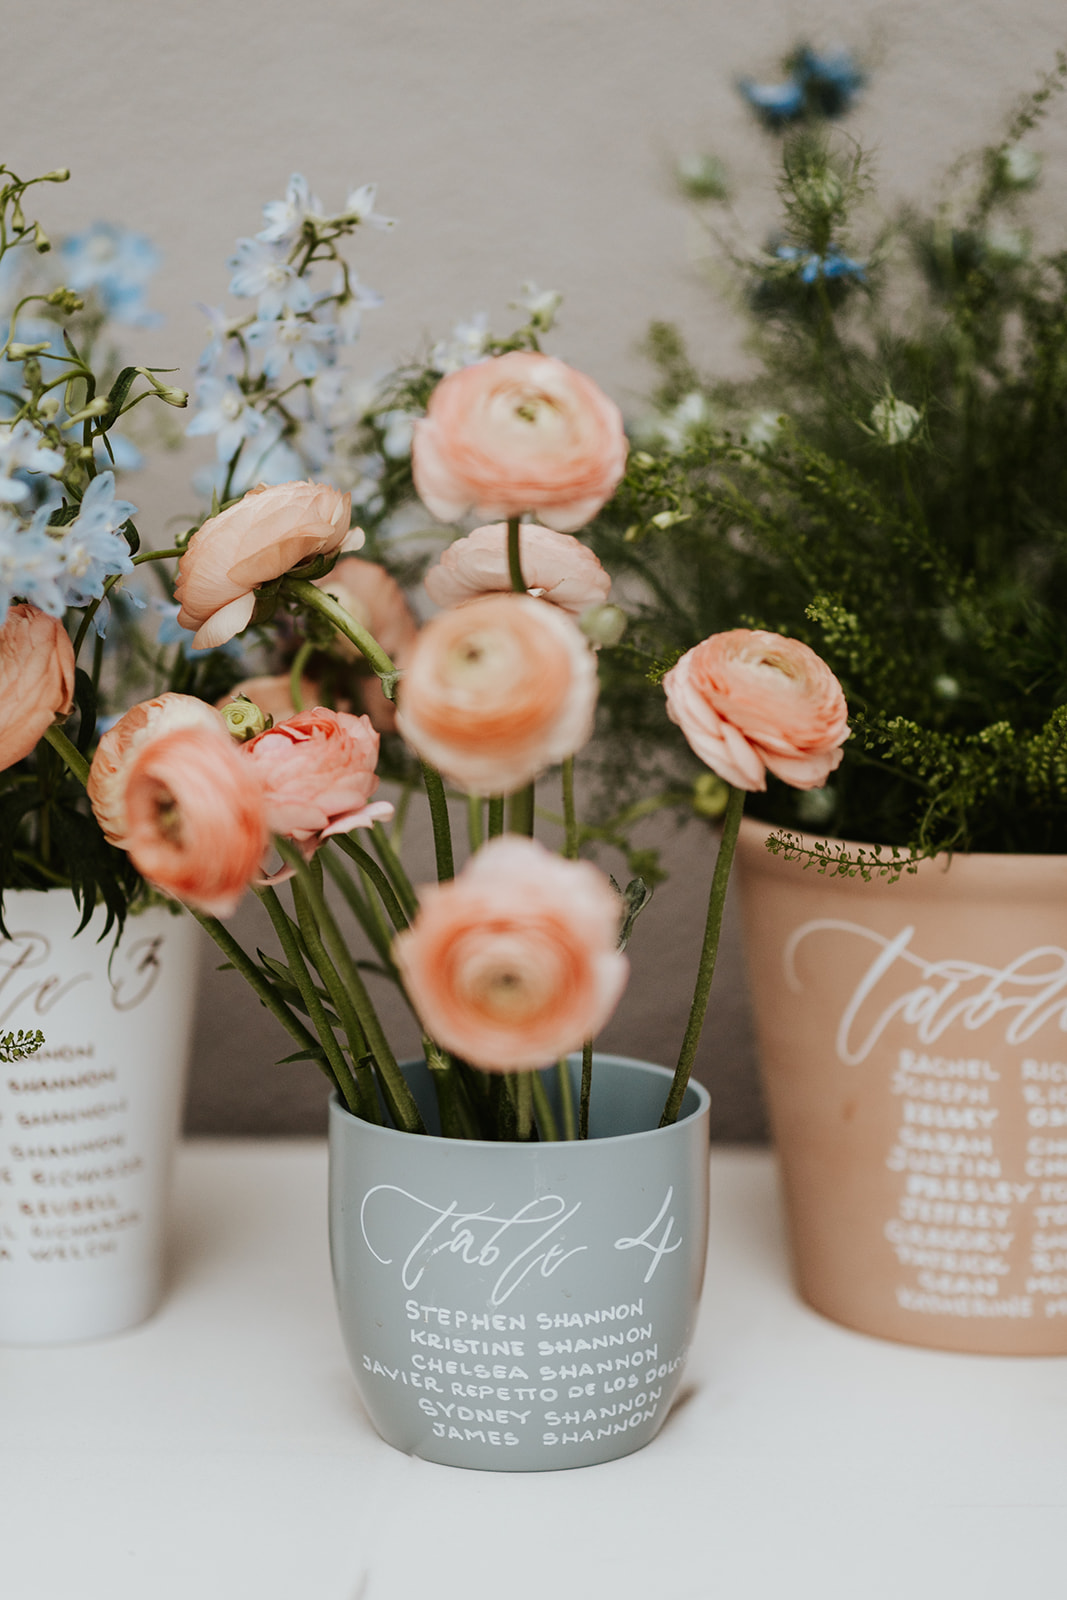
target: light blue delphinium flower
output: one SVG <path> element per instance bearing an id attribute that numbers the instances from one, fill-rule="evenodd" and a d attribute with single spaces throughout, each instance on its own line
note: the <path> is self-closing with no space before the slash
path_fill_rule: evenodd
<path id="1" fill-rule="evenodd" d="M 51 474 L 60 471 L 64 465 L 64 455 L 46 444 L 42 436 L 30 421 L 24 418 L 9 428 L 0 426 L 0 502 L 13 505 L 22 504 L 31 498 L 32 489 L 24 479 L 14 476 L 15 472 Z"/>
<path id="2" fill-rule="evenodd" d="M 269 379 L 276 379 L 290 360 L 301 377 L 312 377 L 323 366 L 331 363 L 336 335 L 335 327 L 291 315 L 287 315 L 274 321 L 256 321 L 245 330 L 245 341 L 260 350 L 263 374 Z"/>
<path id="3" fill-rule="evenodd" d="M 842 253 L 836 246 L 830 246 L 824 254 L 806 251 L 797 247 L 783 244 L 777 246 L 774 253 L 777 258 L 786 263 L 799 265 L 799 277 L 804 284 L 812 285 L 820 278 L 827 280 L 852 278 L 859 282 L 865 282 L 866 263 L 856 261 Z"/>
<path id="4" fill-rule="evenodd" d="M 246 439 L 262 433 L 269 426 L 267 417 L 250 404 L 234 378 L 206 376 L 196 381 L 195 394 L 199 409 L 187 426 L 186 433 L 190 437 L 217 434 L 217 454 L 219 461 L 228 462 Z"/>
<path id="5" fill-rule="evenodd" d="M 231 639 L 220 646 L 202 650 L 193 648 L 194 631 L 182 627 L 177 620 L 181 607 L 177 604 L 154 598 L 152 608 L 160 618 L 157 634 L 157 642 L 162 646 L 180 645 L 183 656 L 189 659 L 198 659 L 217 652 L 239 660 L 243 651 L 239 639 Z"/>
<path id="6" fill-rule="evenodd" d="M 242 364 L 241 347 L 235 336 L 236 330 L 246 320 L 242 318 L 229 319 L 223 310 L 199 303 L 197 307 L 207 317 L 211 330 L 211 336 L 199 359 L 198 370 L 202 372 L 213 370 L 217 373 L 232 373 L 238 371 Z"/>
<path id="7" fill-rule="evenodd" d="M 458 322 L 454 325 L 449 338 L 435 343 L 430 352 L 430 365 L 437 371 L 447 376 L 484 358 L 489 337 L 489 319 L 486 313 L 478 312 L 465 321 Z"/>
<path id="8" fill-rule="evenodd" d="M 64 598 L 67 605 L 82 606 L 103 597 L 105 578 L 128 574 L 135 569 L 128 544 L 119 531 L 123 524 L 137 509 L 133 504 L 115 498 L 114 473 L 105 472 L 93 479 L 83 497 L 77 518 L 63 530 L 60 545 Z"/>
<path id="9" fill-rule="evenodd" d="M 64 240 L 60 248 L 67 285 L 78 292 L 95 290 L 108 314 L 117 321 L 143 327 L 158 325 L 163 318 L 147 309 L 143 298 L 146 285 L 158 266 L 159 256 L 147 237 L 108 223 L 98 222 L 82 233 Z"/>
<path id="10" fill-rule="evenodd" d="M 334 325 L 341 345 L 350 345 L 356 343 L 362 330 L 362 314 L 364 310 L 378 308 L 383 304 L 383 298 L 378 292 L 361 283 L 356 274 L 350 270 L 348 277 L 348 299 L 340 305 L 337 298 L 345 291 L 345 279 L 343 271 L 339 269 L 334 278 L 332 289 L 315 298 L 314 319 L 323 325 Z"/>
<path id="11" fill-rule="evenodd" d="M 290 179 L 284 200 L 268 202 L 262 207 L 266 225 L 256 236 L 259 240 L 268 243 L 290 243 L 299 235 L 306 217 L 320 217 L 322 213 L 321 202 L 310 193 L 306 179 L 300 174 L 293 174 Z"/>
<path id="12" fill-rule="evenodd" d="M 375 207 L 377 185 L 372 183 L 363 185 L 350 192 L 347 198 L 343 212 L 338 220 L 352 221 L 381 230 L 388 230 L 396 225 L 396 219 L 384 216 L 376 212 Z"/>
<path id="13" fill-rule="evenodd" d="M 7 613 L 8 608 L 15 599 L 27 600 L 53 617 L 62 617 L 66 603 L 60 583 L 62 573 L 60 544 L 47 531 L 50 508 L 42 507 L 27 525 L 11 512 L 0 506 L 0 626 Z"/>
<path id="14" fill-rule="evenodd" d="M 274 320 L 284 312 L 293 313 L 308 311 L 314 301 L 310 287 L 285 260 L 283 248 L 258 239 L 238 239 L 236 253 L 226 262 L 234 274 L 230 283 L 230 293 L 239 298 L 257 297 L 257 317 L 262 321 Z"/>

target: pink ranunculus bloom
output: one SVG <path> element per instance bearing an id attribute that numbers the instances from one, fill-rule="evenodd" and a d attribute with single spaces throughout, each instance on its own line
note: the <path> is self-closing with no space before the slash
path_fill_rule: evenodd
<path id="1" fill-rule="evenodd" d="M 398 668 L 405 666 L 418 631 L 418 626 L 400 586 L 382 565 L 356 557 L 340 560 L 331 573 L 316 581 L 316 586 L 331 594 L 353 618 L 369 631 Z M 352 676 L 349 687 L 355 701 L 369 716 L 380 733 L 392 732 L 395 728 L 395 706 L 385 695 L 376 674 L 368 672 Z M 355 646 L 343 634 L 335 633 L 332 648 L 344 660 L 356 665 L 363 659 Z"/>
<path id="2" fill-rule="evenodd" d="M 137 869 L 153 885 L 203 913 L 223 917 L 231 914 L 258 872 L 270 838 L 262 794 L 255 773 L 228 736 L 212 728 L 185 726 L 146 741 L 137 751 L 129 768 L 125 792 L 127 831 L 124 846 Z"/>
<path id="3" fill-rule="evenodd" d="M 472 1064 L 492 1072 L 539 1068 L 577 1047 L 606 1023 L 618 1001 L 628 976 L 628 960 L 617 949 L 622 903 L 604 875 L 589 863 L 564 860 L 531 839 L 505 835 L 486 844 L 452 882 L 421 890 L 419 912 L 411 928 L 395 938 L 393 952 L 404 986 L 424 1027 L 434 1039 Z"/>
<path id="4" fill-rule="evenodd" d="M 520 562 L 528 594 L 553 603 L 577 619 L 591 605 L 604 603 L 611 589 L 611 579 L 593 552 L 570 535 L 531 523 L 524 523 L 520 533 Z M 427 593 L 436 605 L 449 609 L 482 594 L 511 590 L 506 522 L 478 528 L 446 549 L 437 565 L 428 570 L 424 582 Z"/>
<path id="5" fill-rule="evenodd" d="M 472 511 L 489 521 L 532 512 L 552 528 L 570 533 L 585 525 L 612 495 L 625 470 L 627 445 L 620 411 L 592 380 L 557 359 L 532 352 L 512 352 L 471 365 L 442 379 L 431 395 L 426 416 L 415 423 L 411 463 L 416 489 L 431 513 L 445 523 Z"/>
<path id="6" fill-rule="evenodd" d="M 6 770 L 32 752 L 42 735 L 58 716 L 65 716 L 73 706 L 75 660 L 71 641 L 61 622 L 27 602 L 11 605 L 0 631 L 0 770 Z"/>
<path id="7" fill-rule="evenodd" d="M 800 641 L 760 630 L 735 629 L 711 636 L 685 654 L 663 678 L 669 718 L 680 726 L 693 751 L 726 782 L 748 791 L 765 790 L 767 770 L 798 789 L 820 788 L 842 760 L 842 745 L 849 733 L 846 702 L 838 679 L 816 653 Z"/>
<path id="8" fill-rule="evenodd" d="M 416 753 L 467 792 L 482 795 L 510 794 L 580 748 L 591 737 L 598 685 L 595 659 L 575 624 L 561 610 L 525 596 L 502 594 L 480 598 L 434 617 L 421 631 L 398 689 L 398 731 Z"/>
<path id="9" fill-rule="evenodd" d="M 181 605 L 178 621 L 184 627 L 196 630 L 193 643 L 197 649 L 219 646 L 244 629 L 253 617 L 256 587 L 289 572 L 301 562 L 317 555 L 331 555 L 360 548 L 365 540 L 361 529 L 349 529 L 351 497 L 320 483 L 298 481 L 250 490 L 239 502 L 206 521 L 190 541 L 179 562 L 175 596 Z"/>
<path id="10" fill-rule="evenodd" d="M 390 802 L 368 803 L 380 783 L 375 771 L 380 739 L 367 716 L 354 716 L 319 707 L 294 715 L 240 747 L 240 755 L 254 775 L 262 793 L 270 832 L 292 839 L 308 858 L 331 835 L 373 825 L 373 821 L 393 815 Z"/>
<path id="11" fill-rule="evenodd" d="M 226 728 L 218 712 L 194 696 L 168 692 L 130 708 L 101 739 L 91 765 L 86 790 L 96 819 L 108 841 L 117 846 L 125 845 L 127 826 L 125 795 L 131 765 L 140 749 L 152 740 L 180 728 L 205 728 L 228 740 Z"/>

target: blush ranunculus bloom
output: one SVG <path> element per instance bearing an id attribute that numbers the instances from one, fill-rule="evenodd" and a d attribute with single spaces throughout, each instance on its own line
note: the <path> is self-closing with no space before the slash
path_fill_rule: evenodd
<path id="1" fill-rule="evenodd" d="M 216 647 L 246 628 L 253 615 L 256 587 L 287 573 L 305 559 L 360 548 L 365 540 L 361 529 L 349 529 L 351 497 L 320 483 L 299 481 L 251 489 L 239 502 L 207 520 L 192 538 L 179 561 L 175 595 L 181 607 L 178 620 L 182 627 L 196 630 L 193 642 L 197 649 Z"/>
<path id="2" fill-rule="evenodd" d="M 820 788 L 842 760 L 842 744 L 848 736 L 847 707 L 839 681 L 820 657 L 803 642 L 760 630 L 737 629 L 713 635 L 685 654 L 663 678 L 669 716 L 681 729 L 695 754 L 728 783 L 751 792 L 766 789 L 766 769 L 797 789 Z"/>
<path id="3" fill-rule="evenodd" d="M 570 756 L 591 737 L 598 687 L 595 658 L 572 620 L 558 609 L 517 593 L 483 597 L 435 617 L 422 629 L 398 688 L 397 729 L 418 755 L 467 792 L 480 795 L 511 794 L 552 765 Z"/>
<path id="4" fill-rule="evenodd" d="M 556 1060 L 596 1033 L 609 1018 L 625 986 L 629 964 L 617 947 L 622 908 L 620 899 L 603 874 L 589 863 L 564 860 L 531 839 L 505 835 L 486 844 L 452 882 L 420 891 L 420 909 L 411 928 L 394 939 L 394 955 L 404 986 L 423 1025 L 435 1040 L 470 1063 L 489 1071 L 530 1070 Z"/>
<path id="5" fill-rule="evenodd" d="M 619 409 L 588 377 L 554 358 L 531 352 L 512 352 L 474 364 L 443 378 L 431 394 L 426 417 L 415 422 L 411 465 L 417 492 L 433 515 L 449 523 L 471 510 L 488 521 L 535 512 L 542 522 L 562 532 L 573 532 L 587 523 L 610 497 L 624 473 L 628 448 Z"/>
<path id="6" fill-rule="evenodd" d="M 380 784 L 375 770 L 380 739 L 367 716 L 355 716 L 319 707 L 294 715 L 241 746 L 238 752 L 253 773 L 261 791 L 270 831 L 293 840 L 308 858 L 329 836 L 359 827 L 371 827 L 374 821 L 392 816 L 394 807 L 388 802 L 368 803 Z"/>
<path id="7" fill-rule="evenodd" d="M 131 765 L 139 750 L 151 740 L 181 728 L 204 727 L 228 739 L 225 725 L 217 711 L 195 696 L 169 692 L 131 707 L 101 739 L 91 765 L 87 786 L 87 793 L 96 819 L 109 842 L 120 847 L 124 845 L 127 831 L 125 792 Z"/>
<path id="8" fill-rule="evenodd" d="M 553 603 L 577 619 L 591 605 L 604 603 L 611 589 L 611 579 L 593 552 L 570 535 L 531 523 L 521 525 L 520 555 L 523 577 L 530 595 Z M 423 584 L 436 605 L 449 609 L 482 594 L 511 590 L 506 522 L 475 529 L 471 534 L 454 542 L 427 573 Z"/>
<path id="9" fill-rule="evenodd" d="M 382 565 L 356 557 L 340 560 L 331 573 L 316 582 L 316 586 L 332 595 L 353 618 L 369 631 L 398 668 L 405 666 L 418 631 L 418 626 L 400 586 Z M 349 686 L 353 698 L 381 733 L 395 730 L 395 707 L 383 692 L 377 675 L 369 671 L 353 676 Z M 335 632 L 331 649 L 342 659 L 355 665 L 363 661 L 360 651 L 343 635 Z"/>
<path id="10" fill-rule="evenodd" d="M 65 716 L 73 706 L 75 661 L 72 643 L 61 622 L 27 602 L 11 605 L 0 633 L 0 770 L 6 770 L 32 752 L 42 735 L 58 716 Z"/>
<path id="11" fill-rule="evenodd" d="M 226 734 L 211 728 L 186 726 L 150 739 L 137 750 L 129 769 L 125 792 L 127 830 L 124 845 L 133 863 L 149 882 L 195 909 L 212 916 L 229 916 L 257 874 L 270 839 L 262 793 L 255 773 Z"/>

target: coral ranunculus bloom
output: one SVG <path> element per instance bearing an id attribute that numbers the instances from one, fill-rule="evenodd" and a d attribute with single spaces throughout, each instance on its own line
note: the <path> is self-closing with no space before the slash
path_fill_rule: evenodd
<path id="1" fill-rule="evenodd" d="M 199 911 L 219 917 L 230 915 L 258 872 L 270 839 L 261 790 L 253 770 L 226 735 L 204 727 L 184 727 L 145 742 L 135 755 L 128 773 L 125 794 L 127 832 L 124 845 L 133 863 L 149 882 Z"/>
<path id="2" fill-rule="evenodd" d="M 848 736 L 847 705 L 838 679 L 816 653 L 800 641 L 760 630 L 735 629 L 711 636 L 685 654 L 663 678 L 669 717 L 679 726 L 696 755 L 729 784 L 750 791 L 766 789 L 766 770 L 798 789 L 821 788 L 842 760 L 842 745 Z"/>
<path id="3" fill-rule="evenodd" d="M 523 595 L 503 594 L 484 597 L 436 616 L 422 629 L 398 689 L 398 731 L 417 754 L 470 794 L 510 794 L 580 748 L 591 736 L 598 686 L 595 659 L 574 623 L 558 609 Z"/>
<path id="4" fill-rule="evenodd" d="M 628 449 L 620 411 L 591 379 L 557 359 L 536 353 L 515 351 L 471 365 L 442 379 L 431 395 L 426 417 L 416 422 L 412 447 L 412 469 L 417 492 L 433 515 L 448 523 L 472 510 L 487 521 L 535 512 L 544 524 L 566 533 L 585 526 L 611 496 L 624 473 Z"/>
<path id="5" fill-rule="evenodd" d="M 594 552 L 570 535 L 527 522 L 520 529 L 520 560 L 527 593 L 556 605 L 578 619 L 589 606 L 606 601 L 612 581 Z M 437 564 L 427 572 L 424 582 L 427 593 L 436 605 L 449 609 L 482 594 L 511 590 L 506 522 L 476 529 L 447 548 Z"/>
<path id="6" fill-rule="evenodd" d="M 349 529 L 351 497 L 320 483 L 298 481 L 250 490 L 239 502 L 204 522 L 180 558 L 175 595 L 181 606 L 178 621 L 184 627 L 196 630 L 193 644 L 197 649 L 218 647 L 243 630 L 253 618 L 256 587 L 285 574 L 308 558 L 361 548 L 365 538 L 361 529 Z"/>
<path id="7" fill-rule="evenodd" d="M 108 841 L 117 846 L 124 845 L 127 828 L 125 793 L 130 768 L 139 750 L 151 740 L 180 728 L 200 727 L 229 738 L 219 713 L 195 696 L 168 692 L 130 708 L 101 739 L 91 765 L 86 789 L 96 819 Z"/>
<path id="8" fill-rule="evenodd" d="M 421 890 L 419 912 L 411 928 L 395 938 L 394 956 L 406 990 L 429 1035 L 467 1061 L 490 1072 L 540 1068 L 578 1046 L 607 1022 L 625 986 L 629 963 L 617 948 L 622 906 L 605 875 L 589 863 L 564 860 L 527 838 L 505 836 L 487 843 L 452 882 Z"/>
<path id="9" fill-rule="evenodd" d="M 31 753 L 57 715 L 64 716 L 73 708 L 75 661 L 71 640 L 61 622 L 27 602 L 11 605 L 0 633 L 0 770 L 5 770 Z"/>
<path id="10" fill-rule="evenodd" d="M 270 831 L 292 839 L 309 857 L 327 837 L 392 816 L 394 807 L 388 802 L 367 805 L 380 783 L 375 771 L 380 739 L 367 716 L 355 716 L 319 707 L 311 711 L 296 714 L 242 746 L 239 755 L 250 765 L 262 792 Z"/>

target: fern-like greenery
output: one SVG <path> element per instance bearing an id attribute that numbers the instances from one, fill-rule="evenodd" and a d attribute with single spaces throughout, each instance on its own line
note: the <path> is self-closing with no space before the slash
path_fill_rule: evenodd
<path id="1" fill-rule="evenodd" d="M 598 553 L 638 601 L 639 621 L 605 665 L 606 778 L 615 795 L 652 778 L 675 783 L 688 754 L 662 736 L 662 700 L 649 688 L 678 655 L 714 631 L 744 625 L 794 635 L 814 647 L 840 678 L 849 702 L 852 733 L 828 789 L 801 795 L 776 782 L 749 809 L 784 828 L 896 847 L 912 857 L 944 849 L 1067 852 L 1067 252 L 1037 253 L 1025 227 L 1025 209 L 1038 167 L 1024 144 L 1067 77 L 1065 56 L 995 144 L 952 177 L 951 198 L 928 213 L 910 210 L 880 239 L 858 244 L 867 179 L 864 161 L 810 127 L 786 140 L 782 157 L 782 229 L 762 257 L 742 264 L 760 374 L 745 384 L 702 381 L 673 328 L 654 326 L 648 344 L 660 372 L 657 428 L 633 455 L 622 491 L 595 530 Z"/>

